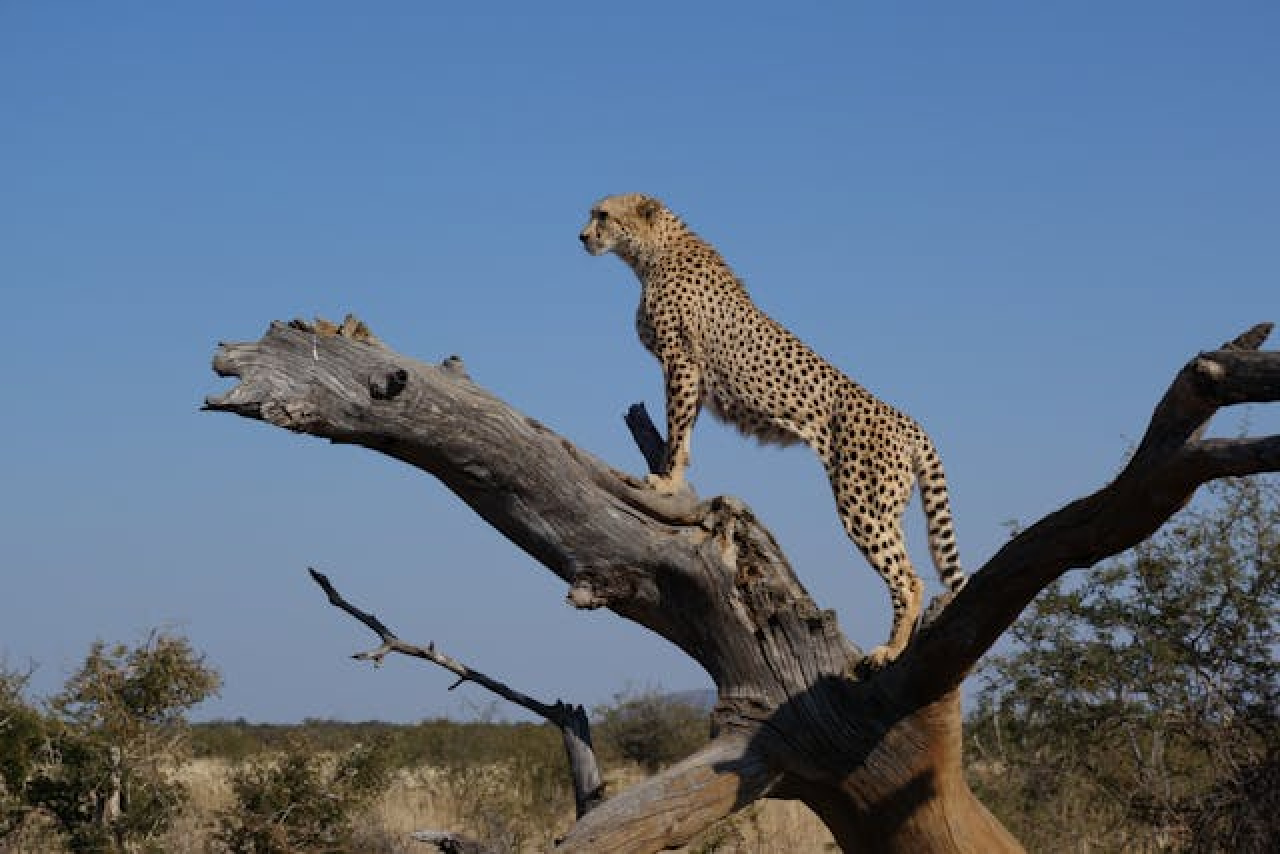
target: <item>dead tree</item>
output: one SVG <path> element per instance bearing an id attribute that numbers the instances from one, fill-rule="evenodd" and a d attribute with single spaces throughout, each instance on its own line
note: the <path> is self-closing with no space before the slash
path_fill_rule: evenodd
<path id="1" fill-rule="evenodd" d="M 511 688 L 505 684 L 476 670 L 437 650 L 433 642 L 425 647 L 402 641 L 374 615 L 363 611 L 346 600 L 336 589 L 328 577 L 312 568 L 308 574 L 325 593 L 330 603 L 363 624 L 379 636 L 382 644 L 374 650 L 355 654 L 351 658 L 373 662 L 377 667 L 391 652 L 430 662 L 453 673 L 458 677 L 451 690 L 466 682 L 471 682 L 508 701 L 529 711 L 555 726 L 561 732 L 574 793 L 576 814 L 579 819 L 603 800 L 604 785 L 591 742 L 589 719 L 583 706 L 559 702 L 547 704 Z M 434 841 L 439 845 L 470 843 L 451 834 L 432 834 L 428 832 L 421 836 L 435 836 Z"/>
<path id="2" fill-rule="evenodd" d="M 826 823 L 844 852 L 995 852 L 1023 850 L 972 794 L 962 774 L 959 687 L 975 664 L 1042 588 L 1072 568 L 1086 568 L 1147 538 L 1211 479 L 1280 470 L 1280 438 L 1204 439 L 1206 422 L 1224 405 L 1280 400 L 1280 352 L 1258 352 L 1271 324 L 1258 325 L 1218 350 L 1198 354 L 1176 375 L 1128 465 L 1110 484 L 1031 525 L 998 551 L 951 602 L 935 603 L 901 657 L 880 672 L 860 673 L 860 652 L 840 631 L 833 613 L 816 607 L 770 533 L 739 500 L 663 498 L 472 383 L 456 359 L 433 367 L 399 355 L 349 324 L 340 329 L 274 323 L 260 342 L 221 345 L 213 361 L 216 372 L 241 380 L 227 393 L 209 398 L 205 406 L 387 454 L 432 474 L 504 535 L 565 581 L 573 606 L 608 609 L 669 639 L 708 671 L 718 691 L 711 742 L 686 760 L 613 797 L 581 817 L 563 839 L 561 851 L 651 852 L 683 844 L 709 825 L 762 797 L 801 799 Z"/>

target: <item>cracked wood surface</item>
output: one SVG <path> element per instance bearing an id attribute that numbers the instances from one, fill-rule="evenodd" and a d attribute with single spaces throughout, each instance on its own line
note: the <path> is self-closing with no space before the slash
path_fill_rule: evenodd
<path id="1" fill-rule="evenodd" d="M 213 363 L 219 374 L 240 378 L 229 392 L 208 398 L 206 409 L 228 411 L 288 429 L 380 451 L 431 473 L 496 528 L 566 582 L 569 602 L 577 607 L 607 608 L 669 639 L 705 667 L 718 689 L 714 740 L 705 750 L 585 814 L 564 839 L 564 850 L 654 851 L 686 841 L 713 821 L 762 796 L 800 798 L 820 815 L 845 851 L 1017 851 L 1019 846 L 971 794 L 961 773 L 958 687 L 975 663 L 1043 587 L 1070 569 L 1086 567 L 1141 542 L 1190 499 L 1197 486 L 1217 477 L 1280 470 L 1280 437 L 1203 440 L 1204 424 L 1223 405 L 1280 400 L 1280 353 L 1258 351 L 1271 326 L 1258 325 L 1218 350 L 1201 353 L 1177 374 L 1128 466 L 1112 483 L 1040 520 L 1005 545 L 951 602 L 938 601 L 899 660 L 878 673 L 859 672 L 860 653 L 840 631 L 834 613 L 816 607 L 769 532 L 734 498 L 661 497 L 475 385 L 455 358 L 433 367 L 397 354 L 370 337 L 296 323 L 273 325 L 259 342 L 221 345 Z"/>

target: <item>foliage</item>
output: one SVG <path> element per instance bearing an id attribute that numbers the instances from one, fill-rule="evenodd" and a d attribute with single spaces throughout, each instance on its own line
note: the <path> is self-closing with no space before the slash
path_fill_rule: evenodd
<path id="1" fill-rule="evenodd" d="M 597 708 L 595 712 L 594 737 L 602 752 L 637 762 L 650 772 L 683 758 L 704 745 L 710 739 L 707 710 L 695 705 L 649 689 L 616 695 L 614 706 Z"/>
<path id="2" fill-rule="evenodd" d="M 457 829 L 484 840 L 495 850 L 545 850 L 572 817 L 573 803 L 562 739 L 554 725 L 525 723 L 461 722 L 439 719 L 405 725 L 309 720 L 297 725 L 254 724 L 241 720 L 208 722 L 193 726 L 193 739 L 197 755 L 248 763 L 252 776 L 242 781 L 242 788 L 296 790 L 292 797 L 237 798 L 237 805 L 222 817 L 220 826 L 224 847 L 233 851 L 270 851 L 289 840 L 283 823 L 269 817 L 284 810 L 283 803 L 306 803 L 309 777 L 298 766 L 310 757 L 340 755 L 357 743 L 378 743 L 383 760 L 394 769 L 434 768 L 456 806 Z M 617 705 L 597 710 L 596 742 L 604 745 L 605 759 L 636 761 L 655 767 L 677 759 L 705 743 L 708 727 L 706 709 L 651 692 L 621 696 Z M 337 822 L 311 837 L 310 845 L 343 838 L 349 826 Z M 303 810 L 300 819 L 313 828 L 326 826 L 324 816 Z M 292 755 L 291 775 L 284 775 L 276 766 Z M 313 758 L 309 767 L 314 774 L 323 774 L 323 762 Z"/>
<path id="3" fill-rule="evenodd" d="M 204 723 L 194 726 L 194 742 L 198 755 L 270 765 L 276 756 L 292 753 L 335 755 L 351 749 L 352 745 L 377 743 L 382 760 L 395 770 L 434 769 L 457 809 L 458 829 L 485 840 L 495 850 L 548 849 L 557 832 L 562 832 L 574 806 L 562 740 L 558 730 L 550 724 L 471 722 L 431 719 L 412 724 L 391 724 L 383 722 L 346 722 L 311 719 L 296 725 L 254 724 L 241 720 Z"/>
<path id="4" fill-rule="evenodd" d="M 40 751 L 46 740 L 47 723 L 43 715 L 25 699 L 24 692 L 32 671 L 19 672 L 0 661 L 0 839 L 19 828 L 29 810 L 26 801 L 26 787 L 35 767 Z"/>
<path id="5" fill-rule="evenodd" d="M 563 832 L 574 809 L 567 759 L 559 733 L 551 727 L 544 727 L 556 736 L 554 744 L 543 741 L 530 743 L 532 750 L 511 752 L 506 756 L 484 764 L 454 764 L 446 770 L 445 780 L 458 805 L 462 829 L 482 840 L 494 851 L 550 850 L 557 834 Z"/>
<path id="6" fill-rule="evenodd" d="M 220 679 L 183 638 L 153 631 L 139 646 L 94 644 L 81 668 L 67 682 L 62 692 L 49 700 L 46 714 L 26 709 L 25 738 L 4 741 L 4 786 L 27 810 L 38 809 L 55 820 L 76 853 L 143 849 L 155 844 L 183 803 L 185 791 L 166 774 L 185 757 L 185 712 L 217 690 Z"/>
<path id="7" fill-rule="evenodd" d="M 350 850 L 353 812 L 373 798 L 386 784 L 390 769 L 385 745 L 356 746 L 333 758 L 315 752 L 300 740 L 289 745 L 281 756 L 255 758 L 232 773 L 231 784 L 237 806 L 220 814 L 215 840 L 229 854 L 296 854 L 300 852 L 336 852 Z"/>
<path id="8" fill-rule="evenodd" d="M 382 742 L 390 764 L 397 768 L 410 768 L 422 765 L 445 767 L 484 765 L 504 762 L 524 754 L 551 759 L 564 757 L 561 737 L 555 727 L 547 724 L 462 722 L 445 719 L 431 719 L 411 724 L 395 724 L 377 721 L 351 722 L 309 719 L 299 724 L 271 724 L 253 723 L 241 720 L 204 722 L 192 725 L 192 743 L 195 756 L 221 758 L 235 761 L 254 758 L 266 753 L 279 753 L 300 742 L 316 752 L 341 752 L 358 743 Z"/>
<path id="9" fill-rule="evenodd" d="M 1062 850 L 1062 840 L 1076 839 L 1090 850 L 1264 851 L 1280 833 L 1280 695 L 1275 656 L 1280 639 L 1280 504 L 1276 482 L 1257 478 L 1218 482 L 1205 503 L 1178 515 L 1163 532 L 1127 555 L 1092 572 L 1076 588 L 1058 584 L 1045 591 L 1010 632 L 1014 650 L 985 666 L 985 679 L 969 729 L 976 789 L 1032 850 Z"/>
<path id="10" fill-rule="evenodd" d="M 218 691 L 221 679 L 193 649 L 187 639 L 153 630 L 142 644 L 133 648 L 118 643 L 109 648 L 101 641 L 94 642 L 82 668 L 68 680 L 63 692 L 53 699 L 51 706 L 70 725 L 105 734 L 120 742 L 151 738 L 184 727 L 186 711 Z"/>

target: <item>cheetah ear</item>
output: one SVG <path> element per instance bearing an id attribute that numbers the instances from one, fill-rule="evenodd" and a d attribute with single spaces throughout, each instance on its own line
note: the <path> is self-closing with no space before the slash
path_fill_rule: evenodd
<path id="1" fill-rule="evenodd" d="M 645 221 L 650 223 L 654 220 L 661 209 L 661 203 L 657 200 L 651 197 L 643 196 L 637 206 L 637 212 Z"/>

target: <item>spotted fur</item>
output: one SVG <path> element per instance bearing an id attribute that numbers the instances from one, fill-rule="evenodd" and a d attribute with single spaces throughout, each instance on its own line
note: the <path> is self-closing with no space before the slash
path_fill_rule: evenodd
<path id="1" fill-rule="evenodd" d="M 640 340 L 658 359 L 664 372 L 668 431 L 666 474 L 648 479 L 659 490 L 673 493 L 683 487 L 693 425 L 701 407 L 760 441 L 787 444 L 802 441 L 815 451 L 825 467 L 845 531 L 889 587 L 894 621 L 888 642 L 872 651 L 869 662 L 878 667 L 897 657 L 907 643 L 922 607 L 922 586 L 905 549 L 901 518 L 918 477 L 933 562 L 945 586 L 956 592 L 965 582 L 956 547 L 947 484 L 940 457 L 926 433 L 914 420 L 881 401 L 816 354 L 753 303 L 743 285 L 719 254 L 655 198 L 637 194 L 610 196 L 594 206 L 579 239 L 592 255 L 614 252 L 633 269 L 643 285 L 636 321 Z"/>

